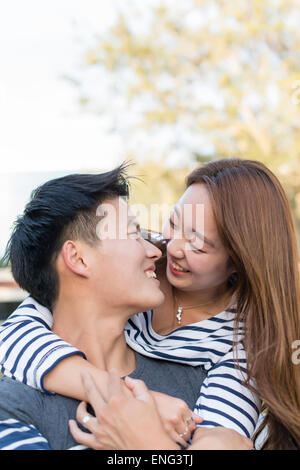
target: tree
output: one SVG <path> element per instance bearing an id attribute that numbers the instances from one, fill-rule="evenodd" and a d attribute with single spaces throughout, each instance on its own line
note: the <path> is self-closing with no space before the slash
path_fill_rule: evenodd
<path id="1" fill-rule="evenodd" d="M 299 233 L 300 229 L 300 37 L 300 14 L 298 0 L 240 0 L 236 2 L 221 0 L 182 0 L 174 3 L 167 0 L 142 2 L 128 1 L 120 3 L 118 21 L 104 35 L 95 37 L 94 45 L 86 53 L 80 75 L 81 89 L 80 104 L 87 110 L 109 116 L 109 130 L 123 134 L 125 147 L 138 158 L 142 155 L 169 164 L 175 161 L 177 165 L 185 166 L 210 159 L 235 156 L 263 161 L 279 177 L 287 192 Z M 91 89 L 89 79 L 91 75 L 99 78 L 100 87 Z"/>

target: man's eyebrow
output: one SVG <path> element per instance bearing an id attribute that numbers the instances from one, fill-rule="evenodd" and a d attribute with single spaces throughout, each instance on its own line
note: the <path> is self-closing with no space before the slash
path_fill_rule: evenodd
<path id="1" fill-rule="evenodd" d="M 210 240 L 202 234 L 192 229 L 192 232 L 206 244 L 212 248 L 214 249 L 215 248 L 215 244 Z"/>
<path id="2" fill-rule="evenodd" d="M 178 217 L 179 219 L 181 216 L 181 212 L 179 208 L 179 206 L 178 208 L 176 204 L 173 208 L 174 210 L 174 211 Z"/>

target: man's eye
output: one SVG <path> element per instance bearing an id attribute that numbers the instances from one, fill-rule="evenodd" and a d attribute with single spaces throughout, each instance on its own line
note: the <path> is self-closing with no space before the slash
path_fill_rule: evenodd
<path id="1" fill-rule="evenodd" d="M 140 230 L 137 230 L 133 232 L 130 232 L 127 234 L 133 238 L 137 239 L 142 238 L 142 234 Z"/>

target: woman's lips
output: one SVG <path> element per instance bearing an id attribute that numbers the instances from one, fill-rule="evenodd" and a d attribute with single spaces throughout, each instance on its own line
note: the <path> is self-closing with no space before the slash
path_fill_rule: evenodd
<path id="1" fill-rule="evenodd" d="M 169 263 L 169 268 L 172 273 L 177 276 L 181 276 L 187 274 L 188 272 L 189 271 L 182 272 L 184 271 L 177 271 L 173 266 L 171 260 Z"/>

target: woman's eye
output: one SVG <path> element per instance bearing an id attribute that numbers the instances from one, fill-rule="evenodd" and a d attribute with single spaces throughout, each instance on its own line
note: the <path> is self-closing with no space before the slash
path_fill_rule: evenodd
<path id="1" fill-rule="evenodd" d="M 192 246 L 193 251 L 197 253 L 207 253 L 201 249 L 197 248 L 194 246 Z"/>
<path id="2" fill-rule="evenodd" d="M 199 253 L 206 253 L 205 251 L 199 248 L 190 241 L 190 246 L 194 252 Z"/>

